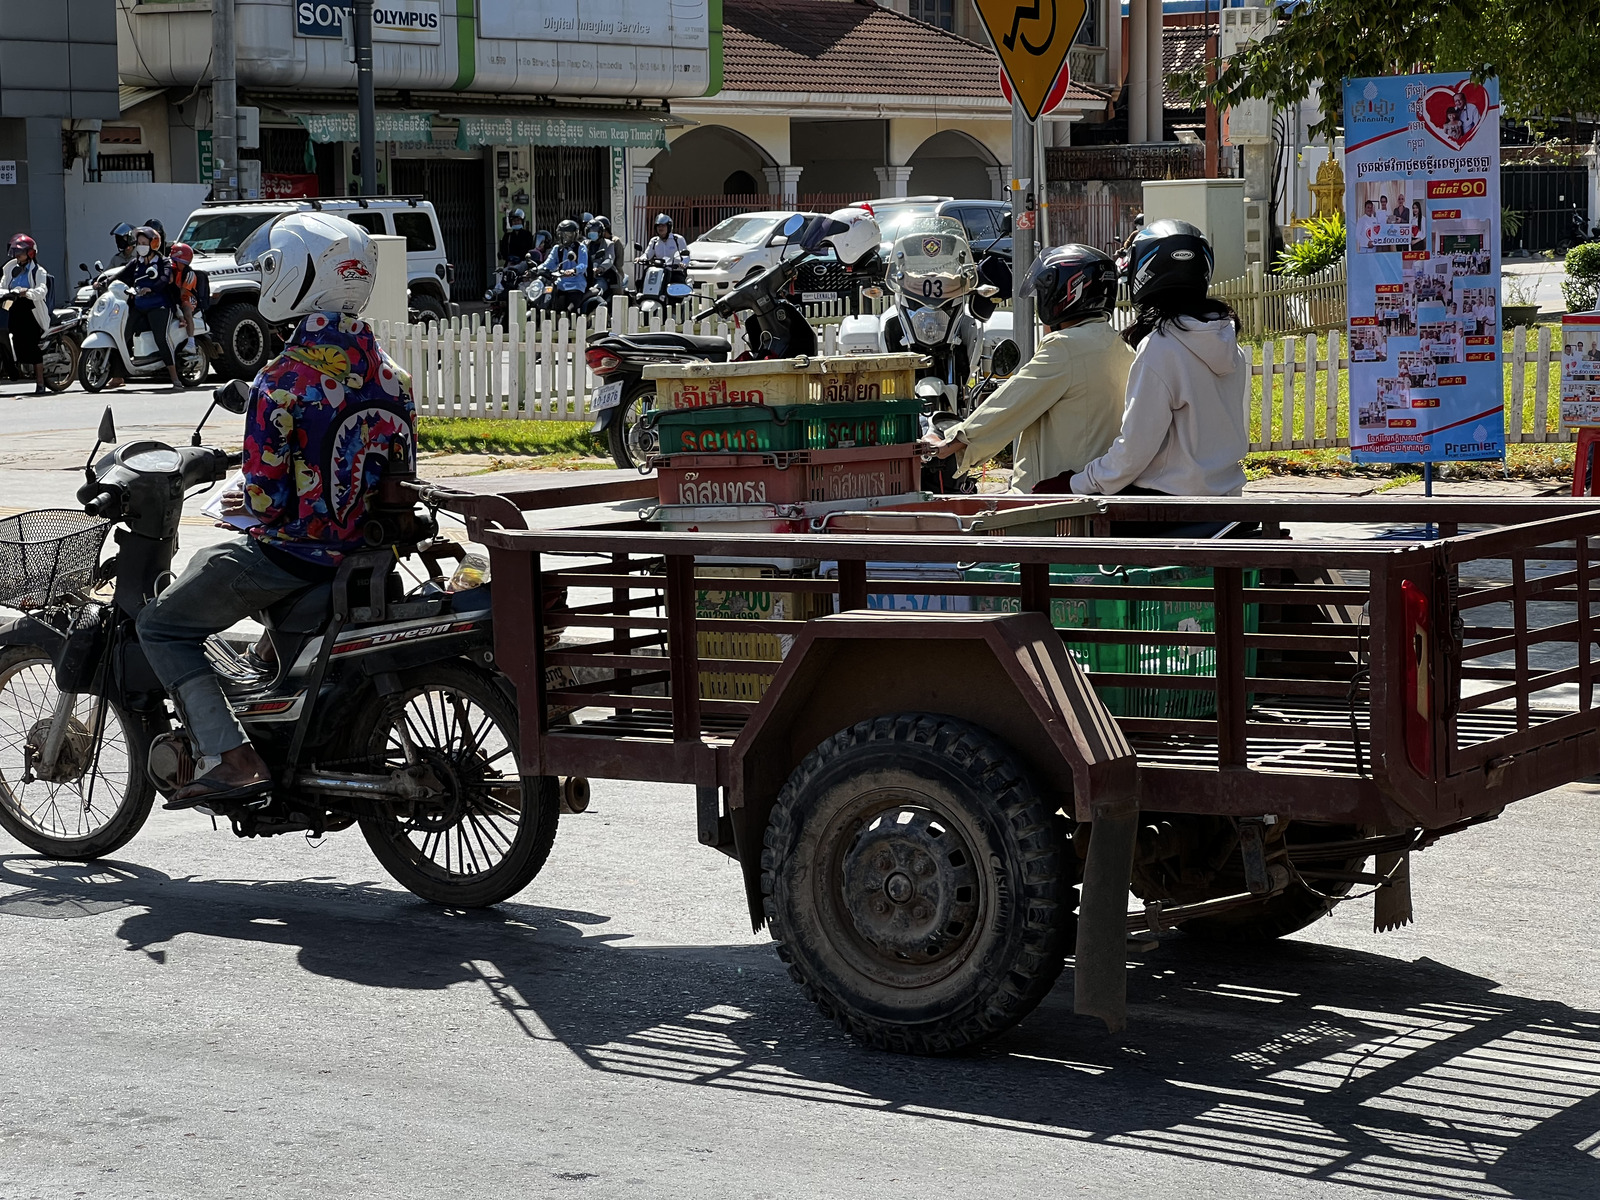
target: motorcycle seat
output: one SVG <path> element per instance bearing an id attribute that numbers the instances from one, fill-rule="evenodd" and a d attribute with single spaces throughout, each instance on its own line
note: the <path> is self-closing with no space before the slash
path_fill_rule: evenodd
<path id="1" fill-rule="evenodd" d="M 727 338 L 686 334 L 674 332 L 660 332 L 616 336 L 612 340 L 625 348 L 646 352 L 666 350 L 685 353 L 702 354 L 723 362 L 732 350 L 732 342 Z"/>
<path id="2" fill-rule="evenodd" d="M 55 321 L 59 321 L 76 317 L 80 315 L 80 310 L 75 307 L 61 307 L 52 310 L 52 317 Z"/>
<path id="3" fill-rule="evenodd" d="M 325 630 L 333 610 L 333 590 L 331 584 L 314 584 L 281 600 L 266 609 L 264 624 L 275 632 L 304 635 L 318 634 Z"/>

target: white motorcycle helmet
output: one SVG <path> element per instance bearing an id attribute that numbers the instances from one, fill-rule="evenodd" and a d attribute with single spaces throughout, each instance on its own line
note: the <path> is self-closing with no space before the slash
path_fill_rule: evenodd
<path id="1" fill-rule="evenodd" d="M 367 231 L 343 218 L 320 212 L 288 213 L 262 226 L 241 245 L 235 256 L 239 264 L 256 263 L 262 275 L 258 308 L 263 318 L 273 324 L 288 322 L 319 311 L 356 315 L 368 304 L 376 279 L 378 254 Z"/>
<path id="2" fill-rule="evenodd" d="M 822 242 L 833 247 L 841 263 L 847 266 L 854 265 L 880 247 L 881 237 L 879 225 L 870 209 L 862 205 L 838 210 L 830 214 Z"/>

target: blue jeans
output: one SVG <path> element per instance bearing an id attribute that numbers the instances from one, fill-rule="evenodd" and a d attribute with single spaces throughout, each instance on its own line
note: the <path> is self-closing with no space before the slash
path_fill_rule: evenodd
<path id="1" fill-rule="evenodd" d="M 136 622 L 139 639 L 152 669 L 183 712 L 185 724 L 200 756 L 214 758 L 249 741 L 228 703 L 203 649 L 206 638 L 262 611 L 282 599 L 314 585 L 270 561 L 252 537 L 244 536 L 201 549 L 173 584 L 142 610 Z"/>

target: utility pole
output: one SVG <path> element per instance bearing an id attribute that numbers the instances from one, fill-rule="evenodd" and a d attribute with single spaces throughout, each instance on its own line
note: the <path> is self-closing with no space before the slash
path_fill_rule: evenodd
<path id="1" fill-rule="evenodd" d="M 353 0 L 354 37 L 357 71 L 358 95 L 358 124 L 361 194 L 376 195 L 378 191 L 376 157 L 375 108 L 372 37 L 373 0 Z"/>
<path id="2" fill-rule="evenodd" d="M 212 177 L 213 199 L 234 200 L 238 195 L 236 61 L 235 0 L 213 0 Z"/>
<path id="3" fill-rule="evenodd" d="M 1031 226 L 1035 218 L 1034 191 L 1037 173 L 1034 166 L 1035 130 L 1019 100 L 1014 98 L 1012 106 L 1012 262 L 1014 278 L 1019 279 L 1033 261 L 1035 236 Z M 1033 300 L 1013 294 L 1013 336 L 1025 362 L 1031 357 L 1035 349 Z"/>

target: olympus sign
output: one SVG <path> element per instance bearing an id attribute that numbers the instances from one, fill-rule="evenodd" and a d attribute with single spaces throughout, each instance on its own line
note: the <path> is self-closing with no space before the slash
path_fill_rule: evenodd
<path id="1" fill-rule="evenodd" d="M 443 16 L 441 0 L 381 0 L 373 6 L 373 41 L 418 43 L 437 45 L 442 41 Z M 295 26 L 297 35 L 310 38 L 345 39 L 347 22 L 352 19 L 350 0 L 295 0 Z"/>

